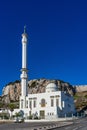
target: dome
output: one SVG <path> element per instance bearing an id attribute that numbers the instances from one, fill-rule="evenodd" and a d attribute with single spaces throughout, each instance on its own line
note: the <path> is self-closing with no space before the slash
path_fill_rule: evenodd
<path id="1" fill-rule="evenodd" d="M 49 83 L 46 87 L 46 92 L 53 92 L 58 91 L 58 85 L 57 87 L 55 83 Z"/>

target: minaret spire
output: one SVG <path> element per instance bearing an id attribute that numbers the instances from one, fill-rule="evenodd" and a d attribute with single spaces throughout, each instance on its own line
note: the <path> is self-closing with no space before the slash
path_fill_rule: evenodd
<path id="1" fill-rule="evenodd" d="M 26 33 L 26 24 L 24 27 L 24 33 Z"/>

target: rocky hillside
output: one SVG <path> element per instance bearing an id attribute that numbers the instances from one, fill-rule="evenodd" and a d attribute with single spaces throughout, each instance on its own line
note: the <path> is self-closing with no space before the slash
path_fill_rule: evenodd
<path id="1" fill-rule="evenodd" d="M 1 98 L 2 96 L 2 101 L 8 104 L 8 103 L 12 102 L 19 101 L 19 99 L 21 92 L 21 86 L 20 81 L 16 80 L 18 81 L 12 82 L 11 82 L 4 87 L 2 91 L 2 95 Z"/>
<path id="2" fill-rule="evenodd" d="M 55 83 L 58 87 L 59 90 L 64 91 L 65 91 L 70 94 L 74 96 L 74 100 L 75 104 L 77 110 L 79 111 L 85 108 L 87 108 L 87 88 L 86 84 L 85 86 L 80 85 L 82 86 L 73 86 L 70 84 L 66 82 L 60 80 L 56 80 L 42 79 L 36 79 L 28 81 L 28 89 L 27 89 L 29 94 L 40 93 L 46 92 L 45 91 L 46 86 L 50 83 Z M 2 102 L 2 100 L 5 104 L 17 102 L 19 101 L 19 98 L 21 94 L 21 86 L 20 81 L 14 81 L 16 82 L 11 82 L 4 87 L 3 89 L 2 96 L 0 98 L 0 102 Z"/>
<path id="3" fill-rule="evenodd" d="M 80 92 L 78 93 L 82 92 L 86 92 L 87 90 L 87 85 L 77 85 L 75 86 L 76 92 Z M 74 87 L 74 86 L 73 85 L 73 87 Z"/>
<path id="4" fill-rule="evenodd" d="M 87 91 L 83 92 L 77 92 L 74 96 L 74 100 L 77 111 L 80 111 L 85 108 L 87 109 Z"/>
<path id="5" fill-rule="evenodd" d="M 79 85 L 75 86 L 75 88 L 76 92 L 74 96 L 74 100 L 77 111 L 83 111 L 87 109 L 87 85 Z"/>
<path id="6" fill-rule="evenodd" d="M 28 90 L 27 88 L 29 94 L 30 92 L 30 94 L 37 93 L 41 93 L 45 92 L 45 90 L 46 86 L 50 83 L 55 83 L 58 87 L 59 90 L 64 91 L 65 91 L 70 94 L 73 95 L 75 94 L 75 90 L 71 84 L 70 86 L 70 84 L 60 80 L 55 80 L 41 79 L 36 79 L 28 81 Z M 12 82 L 6 85 L 3 89 L 2 95 L 4 102 L 8 103 L 11 102 L 19 101 L 19 99 L 21 92 L 21 86 L 20 81 L 14 81 L 16 82 Z"/>

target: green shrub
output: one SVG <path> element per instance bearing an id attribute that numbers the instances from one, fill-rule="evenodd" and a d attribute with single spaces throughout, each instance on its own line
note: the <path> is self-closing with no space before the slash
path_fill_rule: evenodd
<path id="1" fill-rule="evenodd" d="M 32 119 L 34 117 L 31 115 L 30 114 L 29 119 Z"/>
<path id="2" fill-rule="evenodd" d="M 87 95 L 83 96 L 86 98 L 87 98 Z"/>
<path id="3" fill-rule="evenodd" d="M 37 116 L 33 118 L 37 120 L 39 118 Z"/>

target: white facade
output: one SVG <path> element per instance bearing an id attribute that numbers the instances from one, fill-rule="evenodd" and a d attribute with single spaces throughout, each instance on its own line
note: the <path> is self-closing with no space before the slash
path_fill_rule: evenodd
<path id="1" fill-rule="evenodd" d="M 55 85 L 57 84 L 51 83 L 46 86 L 46 88 L 45 93 L 29 94 L 27 96 L 27 90 L 26 90 L 28 82 L 27 81 L 28 78 L 27 73 L 27 35 L 24 30 L 24 33 L 22 35 L 22 66 L 21 83 L 21 90 L 20 103 L 20 107 L 19 109 L 15 109 L 14 112 L 14 113 L 20 111 L 21 109 L 24 113 L 24 116 L 27 117 L 33 115 L 39 117 L 43 119 L 57 119 L 59 117 L 63 117 L 66 115 L 64 114 L 71 115 L 74 113 L 75 113 L 75 109 L 74 104 L 73 97 L 70 95 L 58 90 L 58 86 Z"/>
<path id="2" fill-rule="evenodd" d="M 28 94 L 28 96 L 26 96 L 26 106 L 24 110 L 22 103 L 20 101 L 20 110 L 23 110 L 25 114 L 25 116 L 36 115 L 41 118 L 44 119 L 55 119 L 59 117 L 63 117 L 66 115 L 64 114 L 69 115 L 73 115 L 71 114 L 75 113 L 74 103 L 73 101 L 73 97 L 67 94 L 66 94 L 63 92 L 56 90 L 56 88 L 59 88 L 53 83 L 49 83 L 51 84 L 48 84 L 46 88 L 46 92 L 44 93 L 32 94 Z M 48 92 L 48 88 L 49 86 L 49 90 Z M 51 85 L 51 89 L 50 87 Z"/>

